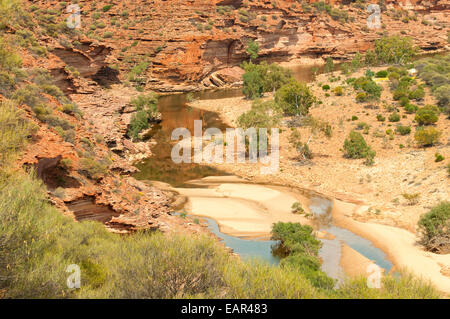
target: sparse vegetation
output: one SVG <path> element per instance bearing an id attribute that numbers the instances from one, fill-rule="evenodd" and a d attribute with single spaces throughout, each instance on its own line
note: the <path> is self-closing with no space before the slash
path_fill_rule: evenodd
<path id="1" fill-rule="evenodd" d="M 296 202 L 294 204 L 293 202 L 291 209 L 294 214 L 304 214 L 305 212 L 301 204 L 302 203 Z"/>
<path id="2" fill-rule="evenodd" d="M 450 235 L 449 231 L 450 227 L 450 202 L 445 201 L 434 207 L 427 213 L 422 216 L 418 224 L 423 236 L 422 238 L 422 242 L 430 251 L 444 254 L 450 252 Z"/>

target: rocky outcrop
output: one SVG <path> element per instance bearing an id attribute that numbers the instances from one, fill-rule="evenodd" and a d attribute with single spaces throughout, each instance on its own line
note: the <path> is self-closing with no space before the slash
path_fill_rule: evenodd
<path id="1" fill-rule="evenodd" d="M 132 3 L 122 0 L 116 2 L 110 10 L 104 13 L 98 11 L 107 1 L 99 1 L 94 5 L 87 2 L 82 9 L 82 32 L 98 40 L 80 36 L 80 43 L 71 48 L 57 48 L 52 52 L 68 65 L 74 66 L 84 78 L 90 78 L 102 85 L 128 80 L 128 72 L 141 61 L 149 62 L 145 76 L 147 89 L 166 92 L 197 90 L 210 87 L 229 85 L 216 76 L 219 71 L 236 67 L 249 58 L 245 47 L 251 38 L 260 44 L 260 59 L 271 61 L 284 62 L 305 57 L 323 59 L 330 57 L 340 60 L 348 60 L 355 52 L 368 50 L 375 40 L 385 34 L 404 34 L 413 38 L 417 45 L 425 50 L 432 51 L 441 49 L 448 45 L 447 37 L 442 30 L 449 27 L 448 16 L 450 8 L 448 0 L 424 0 L 386 1 L 381 16 L 383 28 L 378 30 L 367 29 L 367 18 L 370 14 L 363 5 L 356 5 L 351 1 L 324 1 L 332 5 L 335 13 L 346 13 L 344 18 L 313 9 L 313 0 L 300 3 L 292 0 L 281 0 L 274 2 L 259 0 L 248 2 L 237 0 L 194 0 L 183 2 L 174 0 L 154 1 L 149 6 L 146 1 L 138 0 Z M 73 79 L 62 76 L 61 72 L 52 71 L 58 77 L 60 85 L 66 88 L 73 85 Z M 120 70 L 112 70 L 106 61 L 116 63 Z M 39 5 L 50 7 L 58 1 L 47 1 Z M 90 84 L 85 83 L 78 92 L 83 93 Z M 112 36 L 99 40 L 108 31 Z M 93 31 L 100 23 L 105 26 Z M 405 16 L 416 17 L 404 20 Z"/>

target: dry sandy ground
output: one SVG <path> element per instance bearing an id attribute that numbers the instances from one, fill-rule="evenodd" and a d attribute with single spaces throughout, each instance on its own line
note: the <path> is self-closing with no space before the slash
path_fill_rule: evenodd
<path id="1" fill-rule="evenodd" d="M 329 122 L 333 127 L 333 136 L 329 139 L 316 134 L 309 145 L 315 156 L 311 162 L 299 163 L 298 156 L 288 143 L 290 129 L 283 127 L 280 136 L 280 170 L 272 175 L 260 175 L 260 164 L 217 164 L 221 169 L 260 183 L 274 183 L 313 190 L 342 202 L 357 204 L 357 208 L 344 211 L 348 220 L 354 221 L 344 228 L 367 233 L 361 235 L 372 241 L 389 254 L 398 268 L 407 267 L 415 273 L 431 280 L 441 290 L 450 294 L 450 256 L 427 253 L 418 243 L 417 223 L 421 215 L 442 200 L 449 200 L 450 190 L 449 178 L 445 167 L 450 157 L 450 120 L 441 114 L 436 127 L 443 132 L 438 145 L 428 148 L 420 148 L 415 145 L 413 137 L 416 125 L 413 121 L 414 115 L 407 114 L 399 107 L 401 118 L 400 124 L 412 126 L 412 134 L 405 136 L 395 135 L 393 140 L 377 137 L 373 132 L 394 129 L 398 123 L 380 122 L 376 120 L 376 114 L 382 114 L 387 118 L 390 113 L 385 109 L 385 105 L 396 105 L 387 83 L 381 83 L 384 89 L 377 109 L 366 108 L 354 100 L 355 91 L 341 82 L 346 78 L 342 76 L 340 81 L 330 83 L 328 74 L 319 76 L 310 86 L 314 93 L 324 103 L 313 107 L 310 111 L 313 116 Z M 345 159 L 340 150 L 346 137 L 358 122 L 365 122 L 370 125 L 369 134 L 363 135 L 368 143 L 377 153 L 374 166 L 369 167 L 362 164 L 363 160 Z M 235 126 L 237 117 L 251 108 L 251 102 L 239 97 L 227 99 L 195 101 L 191 106 L 218 112 L 227 125 Z M 344 87 L 344 96 L 335 96 L 332 92 L 328 98 L 320 87 L 327 82 L 332 88 L 339 85 Z M 419 203 L 410 206 L 402 195 L 404 193 L 420 193 Z M 310 134 L 309 128 L 299 128 L 305 143 Z M 439 163 L 434 162 L 436 151 L 447 159 Z M 434 102 L 428 93 L 423 104 L 430 104 Z M 359 116 L 357 121 L 351 121 L 352 115 Z M 377 233 L 376 237 L 370 236 L 371 232 Z M 355 78 L 363 73 L 350 75 Z"/>
<path id="2" fill-rule="evenodd" d="M 291 207 L 294 202 L 301 202 L 303 207 L 307 208 L 308 199 L 301 195 L 274 189 L 264 185 L 249 184 L 245 184 L 245 180 L 234 178 L 233 183 L 229 183 L 221 177 L 210 177 L 197 181 L 195 184 L 199 186 L 209 186 L 209 188 L 177 188 L 175 189 L 179 194 L 187 197 L 188 201 L 184 208 L 191 214 L 212 218 L 216 220 L 219 226 L 221 232 L 234 236 L 250 238 L 269 238 L 273 223 L 280 222 L 298 222 L 304 224 L 311 224 L 311 221 L 302 215 L 294 214 L 291 211 Z"/>

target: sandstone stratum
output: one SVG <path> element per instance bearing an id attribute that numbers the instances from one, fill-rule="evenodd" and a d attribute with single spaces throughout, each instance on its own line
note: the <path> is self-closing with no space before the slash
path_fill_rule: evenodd
<path id="1" fill-rule="evenodd" d="M 321 60 L 330 57 L 338 61 L 347 61 L 357 52 L 363 52 L 372 47 L 374 41 L 384 35 L 401 34 L 412 37 L 418 47 L 426 51 L 433 52 L 443 49 L 448 43 L 444 30 L 448 28 L 450 1 L 381 1 L 381 29 L 371 29 L 367 28 L 367 18 L 372 14 L 366 11 L 369 1 L 326 1 L 332 4 L 332 11 L 315 10 L 314 1 L 281 0 L 277 1 L 201 0 L 138 1 L 78 1 L 81 8 L 81 33 L 64 41 L 47 38 L 43 40 L 54 45 L 53 54 L 56 58 L 49 67 L 61 86 L 68 92 L 92 92 L 94 83 L 130 81 L 146 88 L 162 92 L 187 91 L 226 86 L 240 81 L 242 73 L 238 65 L 249 58 L 245 48 L 249 40 L 256 40 L 260 47 L 259 60 L 271 62 L 285 62 L 308 58 Z M 59 1 L 27 1 L 41 10 L 55 10 L 57 15 L 54 19 L 59 22 L 66 18 L 65 8 L 58 5 Z M 75 67 L 83 77 L 94 81 L 80 83 L 69 76 L 62 68 L 63 64 Z M 130 70 L 141 63 L 145 63 L 145 71 L 137 76 L 130 77 Z"/>

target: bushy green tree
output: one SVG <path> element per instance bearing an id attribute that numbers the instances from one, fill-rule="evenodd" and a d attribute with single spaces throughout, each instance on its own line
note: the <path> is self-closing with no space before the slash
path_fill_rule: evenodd
<path id="1" fill-rule="evenodd" d="M 417 51 L 414 47 L 412 39 L 408 37 L 394 36 L 387 37 L 383 37 L 380 39 L 375 41 L 374 49 L 373 52 L 375 61 L 371 61 L 369 62 L 392 64 L 404 64 L 409 62 L 415 55 Z"/>
<path id="2" fill-rule="evenodd" d="M 136 112 L 132 115 L 130 123 L 128 130 L 128 135 L 134 140 L 139 140 L 139 134 L 141 131 L 150 127 L 150 121 L 155 118 L 158 114 L 157 106 L 158 96 L 152 92 L 148 94 L 140 95 L 133 99 L 129 102 L 135 107 Z"/>
<path id="3" fill-rule="evenodd" d="M 419 227 L 423 235 L 422 240 L 423 244 L 430 250 L 434 252 L 446 253 L 450 253 L 450 202 L 446 201 L 441 203 L 434 207 L 427 213 L 422 216 L 418 223 Z"/>
<path id="4" fill-rule="evenodd" d="M 256 64 L 244 62 L 242 66 L 245 72 L 243 75 L 243 87 L 242 91 L 246 98 L 253 99 L 259 98 L 263 96 L 265 85 L 265 78 L 267 74 L 268 69 L 267 64 L 264 63 L 260 64 Z"/>
<path id="5" fill-rule="evenodd" d="M 251 110 L 245 113 L 240 116 L 237 121 L 238 126 L 245 129 L 253 127 L 254 128 L 265 128 L 269 129 L 275 127 L 279 124 L 282 114 L 280 108 L 272 101 L 267 101 L 255 100 L 252 105 Z"/>
<path id="6" fill-rule="evenodd" d="M 321 242 L 313 236 L 313 227 L 306 225 L 302 225 L 298 223 L 287 223 L 279 222 L 273 225 L 272 232 L 272 239 L 280 241 L 279 247 L 275 247 L 275 251 L 282 257 L 281 264 L 282 267 L 289 267 L 296 268 L 308 278 L 315 287 L 326 289 L 332 289 L 334 285 L 334 280 L 326 275 L 320 268 L 321 264 L 318 255 L 319 250 L 321 246 Z"/>
<path id="7" fill-rule="evenodd" d="M 250 60 L 254 60 L 258 58 L 259 50 L 259 45 L 256 41 L 252 40 L 251 40 L 247 42 L 247 46 L 246 50 L 250 57 Z"/>
<path id="8" fill-rule="evenodd" d="M 371 148 L 367 144 L 363 137 L 360 133 L 355 131 L 351 131 L 347 138 L 344 142 L 343 151 L 345 157 L 355 159 L 363 158 L 367 157 Z M 374 154 L 370 154 L 371 157 Z"/>
<path id="9" fill-rule="evenodd" d="M 267 92 L 272 91 L 273 93 L 287 83 L 292 79 L 292 72 L 288 69 L 282 67 L 274 63 L 273 63 L 268 66 L 267 72 L 264 78 L 265 82 L 264 87 L 264 91 Z"/>
<path id="10" fill-rule="evenodd" d="M 334 64 L 334 63 L 333 59 L 329 57 L 329 58 L 326 59 L 326 63 L 324 67 L 324 70 L 326 73 L 333 72 L 335 67 Z"/>
<path id="11" fill-rule="evenodd" d="M 302 115 L 304 116 L 308 114 L 310 108 L 316 100 L 315 96 L 312 93 L 306 84 L 297 81 L 291 78 L 290 82 L 284 85 L 276 92 L 275 97 L 275 101 L 281 108 L 286 115 Z"/>
<path id="12" fill-rule="evenodd" d="M 268 92 L 270 91 L 274 92 L 292 79 L 292 72 L 289 70 L 275 64 L 274 63 L 269 65 L 265 62 L 259 64 L 255 64 L 251 62 L 243 62 L 241 65 L 245 72 L 243 76 L 243 92 L 246 97 L 252 99 L 260 98 L 264 92 Z"/>

